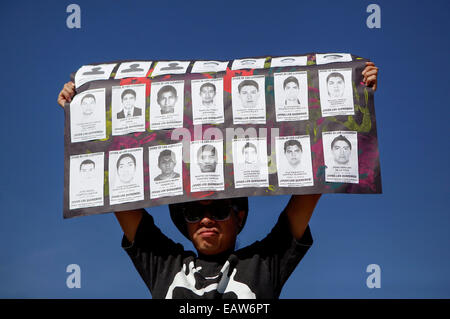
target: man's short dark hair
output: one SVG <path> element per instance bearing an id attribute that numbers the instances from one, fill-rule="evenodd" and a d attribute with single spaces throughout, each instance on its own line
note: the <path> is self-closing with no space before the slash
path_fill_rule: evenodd
<path id="1" fill-rule="evenodd" d="M 243 63 L 249 62 L 256 63 L 256 60 L 254 59 L 243 59 L 245 60 L 241 60 L 241 64 L 245 64 Z"/>
<path id="2" fill-rule="evenodd" d="M 347 143 L 349 146 L 351 150 L 352 147 L 350 142 L 345 136 L 341 135 L 340 135 L 333 139 L 333 140 L 331 144 L 331 149 L 333 149 L 334 144 L 338 141 L 343 141 Z"/>
<path id="3" fill-rule="evenodd" d="M 162 97 L 163 94 L 167 92 L 172 92 L 175 97 L 177 97 L 177 92 L 175 88 L 171 85 L 165 85 L 158 91 L 157 96 L 157 101 L 159 101 Z"/>
<path id="4" fill-rule="evenodd" d="M 333 57 L 337 57 L 341 58 L 344 56 L 337 54 L 327 54 L 329 55 L 324 55 L 324 58 Z"/>
<path id="5" fill-rule="evenodd" d="M 158 157 L 158 166 L 160 163 L 162 158 L 166 156 L 171 156 L 172 158 L 172 153 L 175 158 L 175 154 L 170 150 L 168 149 L 161 151 Z"/>
<path id="6" fill-rule="evenodd" d="M 253 143 L 249 142 L 247 142 L 244 146 L 242 150 L 242 153 L 244 153 L 244 150 L 247 148 L 254 148 L 255 152 L 257 152 L 257 148 Z"/>
<path id="7" fill-rule="evenodd" d="M 327 77 L 326 81 L 328 84 L 329 79 L 332 77 L 338 77 L 340 78 L 345 82 L 344 78 L 342 74 L 337 72 L 334 72 L 330 73 Z"/>
<path id="8" fill-rule="evenodd" d="M 130 89 L 126 89 L 122 92 L 121 96 L 121 100 L 123 100 L 124 96 L 128 94 L 129 94 L 133 95 L 136 100 L 136 92 L 134 90 Z"/>
<path id="9" fill-rule="evenodd" d="M 300 150 L 301 151 L 303 152 L 301 144 L 298 140 L 289 140 L 284 143 L 284 152 L 286 152 L 288 147 L 291 146 L 297 146 Z"/>
<path id="10" fill-rule="evenodd" d="M 84 165 L 87 165 L 92 164 L 94 167 L 95 169 L 95 162 L 89 159 L 85 159 L 87 160 L 82 161 L 79 167 L 80 171 L 82 169 L 80 168 Z"/>
<path id="11" fill-rule="evenodd" d="M 209 82 L 202 84 L 200 88 L 200 93 L 204 87 L 211 87 L 213 88 L 215 93 L 216 93 L 216 87 L 213 83 Z"/>
<path id="12" fill-rule="evenodd" d="M 94 95 L 89 93 L 90 94 L 85 94 L 87 95 L 83 96 L 80 103 L 84 103 L 83 102 L 86 98 L 90 98 L 94 99 L 95 102 L 96 100 L 96 99 Z"/>
<path id="13" fill-rule="evenodd" d="M 240 94 L 242 87 L 247 86 L 252 86 L 256 87 L 256 88 L 259 92 L 259 86 L 257 82 L 253 80 L 245 80 L 241 82 L 238 86 L 238 91 Z"/>
<path id="14" fill-rule="evenodd" d="M 213 145 L 207 144 L 205 144 L 200 147 L 197 152 L 197 158 L 199 158 L 204 151 L 209 151 L 213 153 L 213 155 L 217 157 L 217 154 L 216 149 Z"/>
<path id="15" fill-rule="evenodd" d="M 287 84 L 291 82 L 294 82 L 297 86 L 298 87 L 299 87 L 299 83 L 297 78 L 293 76 L 290 76 L 284 80 L 283 85 L 283 89 L 285 89 Z"/>
<path id="16" fill-rule="evenodd" d="M 127 153 L 125 153 L 121 155 L 118 159 L 116 163 L 116 167 L 118 171 L 119 167 L 119 165 L 121 160 L 124 158 L 128 157 L 131 158 L 134 163 L 135 168 L 136 166 L 136 159 L 133 154 Z"/>

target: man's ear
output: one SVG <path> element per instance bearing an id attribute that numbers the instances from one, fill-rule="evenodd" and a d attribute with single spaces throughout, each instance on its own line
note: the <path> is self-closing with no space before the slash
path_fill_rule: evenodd
<path id="1" fill-rule="evenodd" d="M 245 216 L 245 212 L 244 210 L 240 210 L 237 214 L 238 220 L 238 225 L 240 229 L 242 226 L 243 221 Z"/>

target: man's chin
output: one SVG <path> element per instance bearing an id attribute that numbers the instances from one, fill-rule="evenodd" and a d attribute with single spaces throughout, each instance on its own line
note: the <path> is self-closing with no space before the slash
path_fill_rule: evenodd
<path id="1" fill-rule="evenodd" d="M 217 254 L 218 250 L 219 250 L 218 245 L 216 238 L 202 238 L 196 248 L 199 252 L 205 255 L 210 255 Z"/>

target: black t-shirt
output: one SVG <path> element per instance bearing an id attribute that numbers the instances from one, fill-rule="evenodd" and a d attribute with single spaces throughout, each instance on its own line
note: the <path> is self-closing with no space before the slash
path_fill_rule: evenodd
<path id="1" fill-rule="evenodd" d="M 136 233 L 134 242 L 130 243 L 124 235 L 122 245 L 155 299 L 165 298 L 182 299 L 216 299 L 243 298 L 250 299 L 259 298 L 275 299 L 279 297 L 283 285 L 314 242 L 308 225 L 301 239 L 297 241 L 291 234 L 286 213 L 283 211 L 271 232 L 262 240 L 240 249 L 223 253 L 213 256 L 197 256 L 193 251 L 185 251 L 182 245 L 175 243 L 161 232 L 155 224 L 151 215 L 144 213 Z"/>

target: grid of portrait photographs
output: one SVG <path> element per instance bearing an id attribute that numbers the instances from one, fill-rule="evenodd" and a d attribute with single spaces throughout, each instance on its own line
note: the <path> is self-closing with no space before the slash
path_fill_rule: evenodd
<path id="1" fill-rule="evenodd" d="M 123 61 L 83 66 L 71 75 L 75 83 L 77 93 L 66 109 L 64 218 L 196 200 L 207 197 L 212 199 L 247 196 L 323 193 L 381 193 L 381 179 L 373 98 L 373 92 L 363 85 L 360 74 L 368 60 L 348 53 L 310 53 L 299 55 L 245 58 L 226 61 L 214 60 L 182 61 Z"/>

